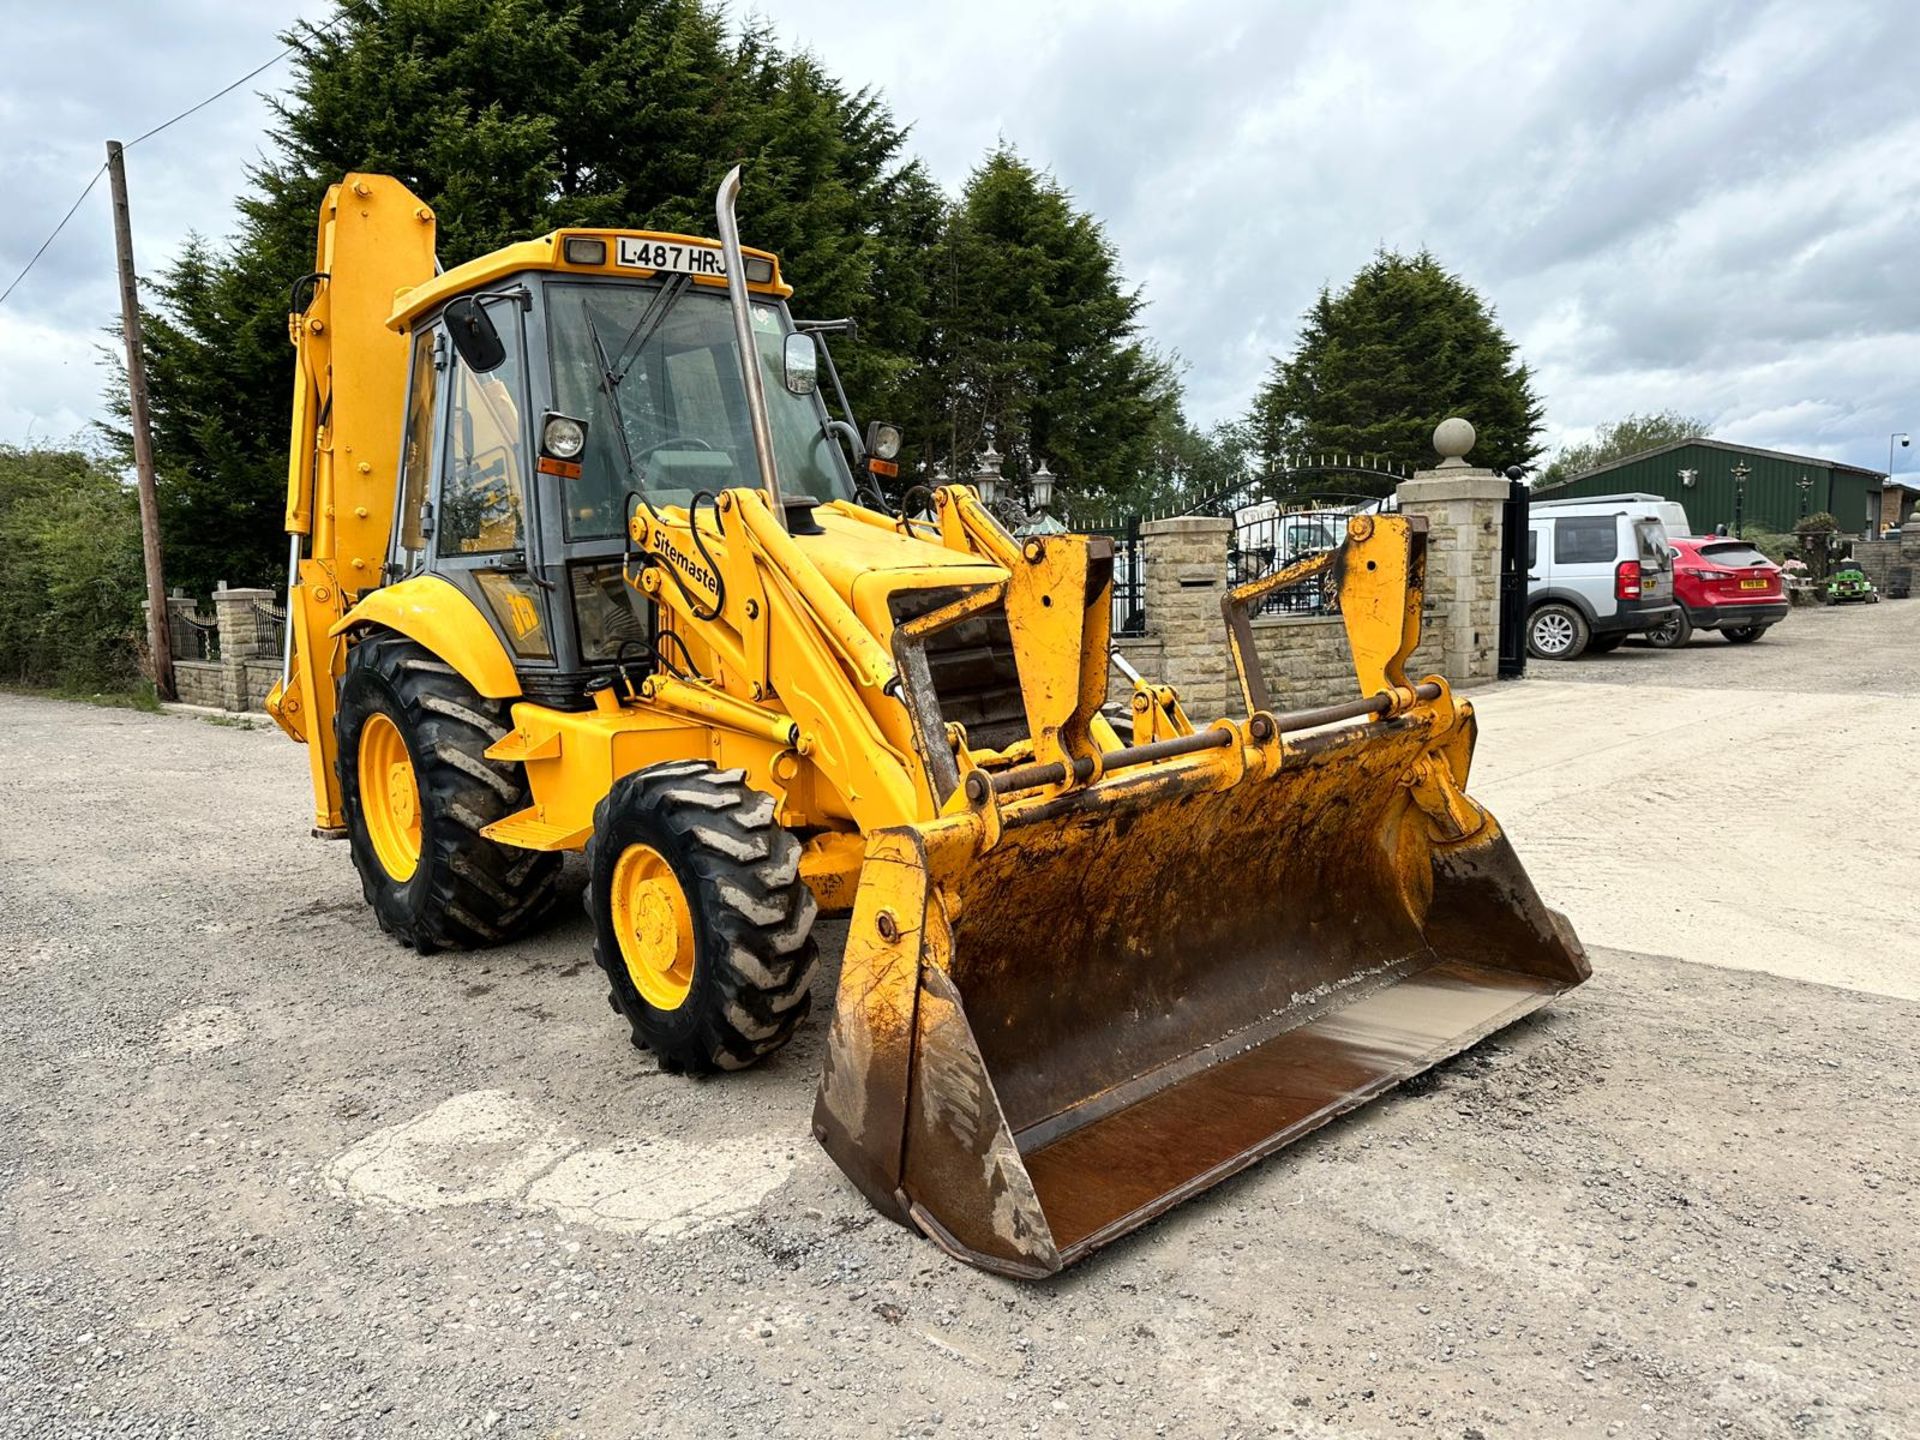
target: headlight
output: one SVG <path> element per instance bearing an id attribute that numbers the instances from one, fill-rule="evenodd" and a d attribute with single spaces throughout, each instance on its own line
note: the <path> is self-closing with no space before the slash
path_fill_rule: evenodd
<path id="1" fill-rule="evenodd" d="M 903 444 L 903 435 L 898 427 L 886 422 L 875 422 L 869 426 L 866 448 L 871 455 L 881 460 L 892 461 L 898 457 Z"/>
<path id="2" fill-rule="evenodd" d="M 563 460 L 574 460 L 583 452 L 586 435 L 585 425 L 581 421 L 562 415 L 549 415 L 544 424 L 541 445 L 544 454 Z"/>
<path id="3" fill-rule="evenodd" d="M 589 237 L 570 237 L 565 240 L 563 250 L 565 261 L 571 264 L 587 266 L 599 266 L 605 264 L 607 257 L 607 245 L 605 239 Z"/>

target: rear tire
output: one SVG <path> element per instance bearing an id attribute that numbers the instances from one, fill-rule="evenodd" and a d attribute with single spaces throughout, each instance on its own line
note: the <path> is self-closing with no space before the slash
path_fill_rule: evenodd
<path id="1" fill-rule="evenodd" d="M 1750 644 L 1762 637 L 1771 626 L 1767 625 L 1729 627 L 1721 632 L 1729 642 L 1735 644 Z"/>
<path id="2" fill-rule="evenodd" d="M 1693 634 L 1693 626 L 1683 611 L 1676 611 L 1674 616 L 1657 628 L 1647 631 L 1645 637 L 1650 645 L 1659 649 L 1681 649 L 1689 642 Z"/>
<path id="3" fill-rule="evenodd" d="M 1570 605 L 1560 602 L 1548 602 L 1536 608 L 1528 618 L 1527 635 L 1529 652 L 1533 657 L 1545 660 L 1573 660 L 1587 649 L 1590 637 L 1590 628 L 1581 613 Z"/>
<path id="4" fill-rule="evenodd" d="M 1603 654 L 1610 653 L 1620 648 L 1626 638 L 1624 634 L 1617 633 L 1590 638 L 1587 648 L 1587 654 Z"/>
<path id="5" fill-rule="evenodd" d="M 785 1044 L 808 1013 L 818 950 L 810 932 L 818 905 L 799 873 L 800 842 L 776 822 L 773 797 L 748 787 L 740 770 L 718 771 L 707 761 L 664 762 L 620 778 L 599 805 L 588 850 L 588 907 L 595 926 L 595 958 L 609 980 L 611 1005 L 630 1022 L 634 1046 L 654 1051 L 665 1071 L 703 1073 L 744 1068 Z"/>
<path id="6" fill-rule="evenodd" d="M 339 775 L 353 861 L 381 928 L 418 952 L 497 945 L 522 933 L 544 916 L 556 899 L 561 856 L 496 844 L 479 834 L 484 827 L 531 803 L 522 766 L 488 760 L 483 752 L 510 729 L 504 702 L 479 696 L 453 668 L 410 639 L 379 631 L 361 640 L 349 650 L 335 724 Z"/>

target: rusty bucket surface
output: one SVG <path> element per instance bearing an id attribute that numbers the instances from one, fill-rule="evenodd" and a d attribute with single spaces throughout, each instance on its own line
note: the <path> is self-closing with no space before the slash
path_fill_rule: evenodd
<path id="1" fill-rule="evenodd" d="M 1224 785 L 1204 761 L 1171 764 L 1007 810 L 1004 831 L 987 845 L 967 816 L 879 833 L 869 844 L 816 1113 L 816 1135 L 875 1203 L 964 1260 L 1012 1275 L 1047 1275 L 1543 1004 L 1588 975 L 1584 955 L 1565 920 L 1544 907 L 1496 822 L 1473 806 L 1473 833 L 1441 841 L 1409 782 L 1435 744 L 1430 715 L 1313 734 L 1289 746 L 1281 768 Z"/>

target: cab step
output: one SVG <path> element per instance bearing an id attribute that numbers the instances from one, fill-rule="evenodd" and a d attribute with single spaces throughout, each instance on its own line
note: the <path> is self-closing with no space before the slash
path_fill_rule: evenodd
<path id="1" fill-rule="evenodd" d="M 591 827 L 573 828 L 550 823 L 541 818 L 536 808 L 530 808 L 508 816 L 485 827 L 481 832 L 484 837 L 497 843 L 535 851 L 567 851 L 582 849 L 591 833 Z"/>

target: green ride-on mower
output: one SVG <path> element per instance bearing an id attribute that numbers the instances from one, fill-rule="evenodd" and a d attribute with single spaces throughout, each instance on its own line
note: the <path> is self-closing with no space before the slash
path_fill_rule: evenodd
<path id="1" fill-rule="evenodd" d="M 1877 589 L 1854 560 L 1842 560 L 1827 582 L 1827 598 L 1829 603 L 1878 603 L 1880 596 Z"/>

